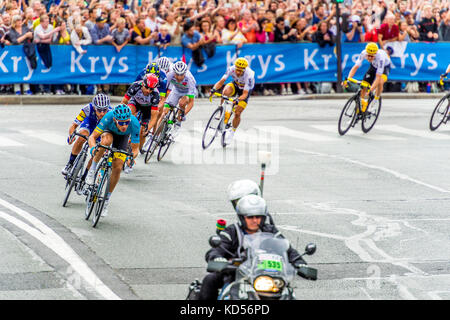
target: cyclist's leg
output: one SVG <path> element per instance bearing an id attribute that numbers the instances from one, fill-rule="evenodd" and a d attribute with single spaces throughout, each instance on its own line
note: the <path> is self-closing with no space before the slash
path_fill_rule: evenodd
<path id="1" fill-rule="evenodd" d="M 110 186 L 109 191 L 107 198 L 108 200 L 111 193 L 112 193 L 120 179 L 120 175 L 123 167 L 123 165 L 126 159 L 126 155 L 121 153 L 115 153 L 112 164 L 112 171 L 110 181 Z M 124 150 L 128 150 L 129 135 L 118 135 L 114 134 L 113 139 L 112 147 L 116 149 Z"/>
<path id="2" fill-rule="evenodd" d="M 244 101 L 240 101 L 235 109 L 234 116 L 232 124 L 233 126 L 232 130 L 235 131 L 239 125 L 241 120 L 241 115 L 247 105 L 248 98 Z"/>
<path id="3" fill-rule="evenodd" d="M 367 87 L 370 87 L 374 81 L 376 77 L 376 68 L 374 68 L 371 64 L 370 67 L 364 76 L 363 80 L 361 84 L 363 88 L 361 91 L 361 108 L 364 113 L 366 109 L 368 104 L 367 95 L 367 91 L 368 93 Z"/>
<path id="4" fill-rule="evenodd" d="M 153 134 L 156 130 L 156 126 L 158 121 L 159 115 L 159 111 L 157 106 L 153 106 L 151 107 L 150 120 L 147 130 L 152 132 Z"/>
<path id="5" fill-rule="evenodd" d="M 146 135 L 148 131 L 150 118 L 151 116 L 151 111 L 150 107 L 144 107 L 146 108 L 141 108 L 140 110 L 142 114 L 141 120 L 140 125 L 141 123 L 140 134 L 140 142 L 139 149 L 141 150 L 144 144 L 146 139 Z"/>

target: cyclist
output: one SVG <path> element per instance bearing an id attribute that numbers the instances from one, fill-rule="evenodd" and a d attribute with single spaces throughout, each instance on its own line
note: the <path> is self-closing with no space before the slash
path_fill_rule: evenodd
<path id="1" fill-rule="evenodd" d="M 236 130 L 240 123 L 241 118 L 241 114 L 246 107 L 252 90 L 255 83 L 255 72 L 249 67 L 249 63 L 247 59 L 241 57 L 236 60 L 233 66 L 229 67 L 225 74 L 222 77 L 213 87 L 211 91 L 210 96 L 222 87 L 226 80 L 231 76 L 233 81 L 225 85 L 222 94 L 229 97 L 237 96 L 234 101 L 236 107 L 233 120 L 232 127 L 226 134 L 225 143 L 230 144 Z M 230 113 L 226 111 L 225 117 L 225 121 L 229 121 Z M 223 102 L 222 98 L 221 105 Z"/>
<path id="2" fill-rule="evenodd" d="M 112 148 L 128 151 L 129 140 L 130 141 L 133 157 L 135 160 L 139 153 L 139 145 L 140 125 L 138 120 L 132 113 L 130 108 L 124 104 L 120 104 L 105 115 L 99 123 L 89 138 L 90 152 L 93 158 L 91 167 L 86 178 L 86 184 L 90 185 L 94 185 L 95 174 L 97 165 L 106 150 L 102 148 L 98 148 L 94 155 L 97 139 L 101 137 L 100 143 L 109 147 L 112 143 Z M 112 168 L 112 172 L 110 182 L 110 186 L 107 194 L 102 216 L 107 216 L 109 199 L 119 180 L 124 163 L 126 159 L 126 155 L 122 153 L 116 152 L 113 157 Z"/>
<path id="3" fill-rule="evenodd" d="M 161 118 L 167 114 L 171 108 L 178 105 L 183 112 L 178 117 L 179 121 L 184 121 L 185 117 L 194 106 L 194 100 L 197 93 L 196 84 L 196 80 L 188 69 L 187 65 L 182 61 L 177 61 L 172 67 L 171 71 L 167 74 L 168 90 L 167 99 L 165 103 Z"/>
<path id="4" fill-rule="evenodd" d="M 369 42 L 366 46 L 350 71 L 347 78 L 352 80 L 358 69 L 366 58 L 370 64 L 370 66 L 363 78 L 362 85 L 371 85 L 371 92 L 375 92 L 374 100 L 379 100 L 382 92 L 384 83 L 386 82 L 390 71 L 391 61 L 387 52 L 383 50 L 379 50 L 378 45 L 373 42 Z M 361 91 L 361 108 L 363 112 L 365 112 L 369 101 L 366 98 L 368 88 L 364 87 Z M 342 84 L 345 87 L 347 87 L 347 79 Z"/>
<path id="5" fill-rule="evenodd" d="M 440 81 L 439 81 L 442 86 L 443 84 L 443 79 L 447 77 L 450 72 L 450 64 L 449 64 L 444 74 L 441 74 L 440 79 Z"/>
<path id="6" fill-rule="evenodd" d="M 132 114 L 136 116 L 138 110 L 141 114 L 140 121 L 141 126 L 140 135 L 140 144 L 139 149 L 141 153 L 145 152 L 142 149 L 145 142 L 146 136 L 154 124 L 148 121 L 151 119 L 156 122 L 158 114 L 158 105 L 160 101 L 159 94 L 157 87 L 159 80 L 155 74 L 149 73 L 144 76 L 143 80 L 134 82 L 128 89 L 127 92 L 123 98 L 121 103 L 126 104 L 130 107 Z"/>
<path id="7" fill-rule="evenodd" d="M 93 97 L 92 102 L 83 107 L 69 129 L 69 136 L 67 140 L 69 145 L 73 144 L 72 150 L 68 162 L 62 171 L 62 175 L 67 175 L 71 168 L 75 159 L 81 151 L 83 145 L 86 140 L 80 137 L 76 138 L 76 136 L 72 137 L 72 134 L 77 130 L 81 135 L 89 136 L 106 113 L 107 111 L 111 110 L 110 99 L 107 95 L 100 93 Z M 82 179 L 86 178 L 87 170 L 90 165 L 89 162 Z"/>

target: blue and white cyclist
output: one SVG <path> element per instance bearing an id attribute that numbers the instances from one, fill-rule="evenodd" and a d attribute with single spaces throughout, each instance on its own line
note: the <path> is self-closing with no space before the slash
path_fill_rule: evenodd
<path id="1" fill-rule="evenodd" d="M 135 160 L 139 154 L 140 128 L 140 124 L 137 118 L 131 114 L 131 110 L 126 104 L 120 104 L 105 115 L 92 133 L 89 138 L 89 143 L 91 156 L 95 149 L 97 139 L 101 137 L 101 144 L 108 146 L 112 145 L 113 148 L 126 151 L 128 150 L 128 145 L 130 140 L 133 157 Z M 112 168 L 112 172 L 110 180 L 110 186 L 107 195 L 102 216 L 106 216 L 110 197 L 119 180 L 122 169 L 127 156 L 122 153 L 116 152 L 113 157 Z M 86 184 L 93 185 L 95 177 L 95 173 L 98 163 L 106 150 L 100 147 L 94 154 L 91 167 L 86 178 Z"/>
<path id="2" fill-rule="evenodd" d="M 99 122 L 107 112 L 111 109 L 109 96 L 99 92 L 93 99 L 92 102 L 83 107 L 78 115 L 74 120 L 69 129 L 69 136 L 67 140 L 69 145 L 73 143 L 72 150 L 68 162 L 62 171 L 62 175 L 67 175 L 71 168 L 74 161 L 80 152 L 85 141 L 83 138 L 74 136 L 71 140 L 71 138 L 76 129 L 78 133 L 83 135 L 88 136 L 92 133 Z M 87 169 L 83 176 L 83 180 L 86 177 Z M 87 170 L 89 167 L 90 163 L 88 163 Z"/>

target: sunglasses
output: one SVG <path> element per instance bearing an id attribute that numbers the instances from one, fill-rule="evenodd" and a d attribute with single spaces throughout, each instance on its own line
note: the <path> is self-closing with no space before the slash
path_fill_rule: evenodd
<path id="1" fill-rule="evenodd" d="M 154 88 L 149 87 L 143 83 L 142 86 L 143 87 L 149 90 L 153 91 L 154 89 Z"/>
<path id="2" fill-rule="evenodd" d="M 131 120 L 121 121 L 116 120 L 117 125 L 122 126 L 128 126 L 130 124 Z"/>
<path id="3" fill-rule="evenodd" d="M 104 109 L 96 109 L 96 112 L 101 113 L 106 113 L 108 109 L 106 108 Z"/>
<path id="4" fill-rule="evenodd" d="M 375 58 L 375 55 L 369 55 L 366 57 L 371 58 Z"/>
<path id="5" fill-rule="evenodd" d="M 249 220 L 256 219 L 261 219 L 261 216 L 246 216 L 245 218 Z"/>

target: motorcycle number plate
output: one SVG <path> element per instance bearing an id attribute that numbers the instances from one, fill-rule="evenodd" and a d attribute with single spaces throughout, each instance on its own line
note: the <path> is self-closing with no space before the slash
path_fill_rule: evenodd
<path id="1" fill-rule="evenodd" d="M 281 257 L 277 255 L 273 255 L 263 254 L 265 255 L 260 255 L 259 258 L 258 269 L 282 271 L 283 269 L 283 265 Z"/>

